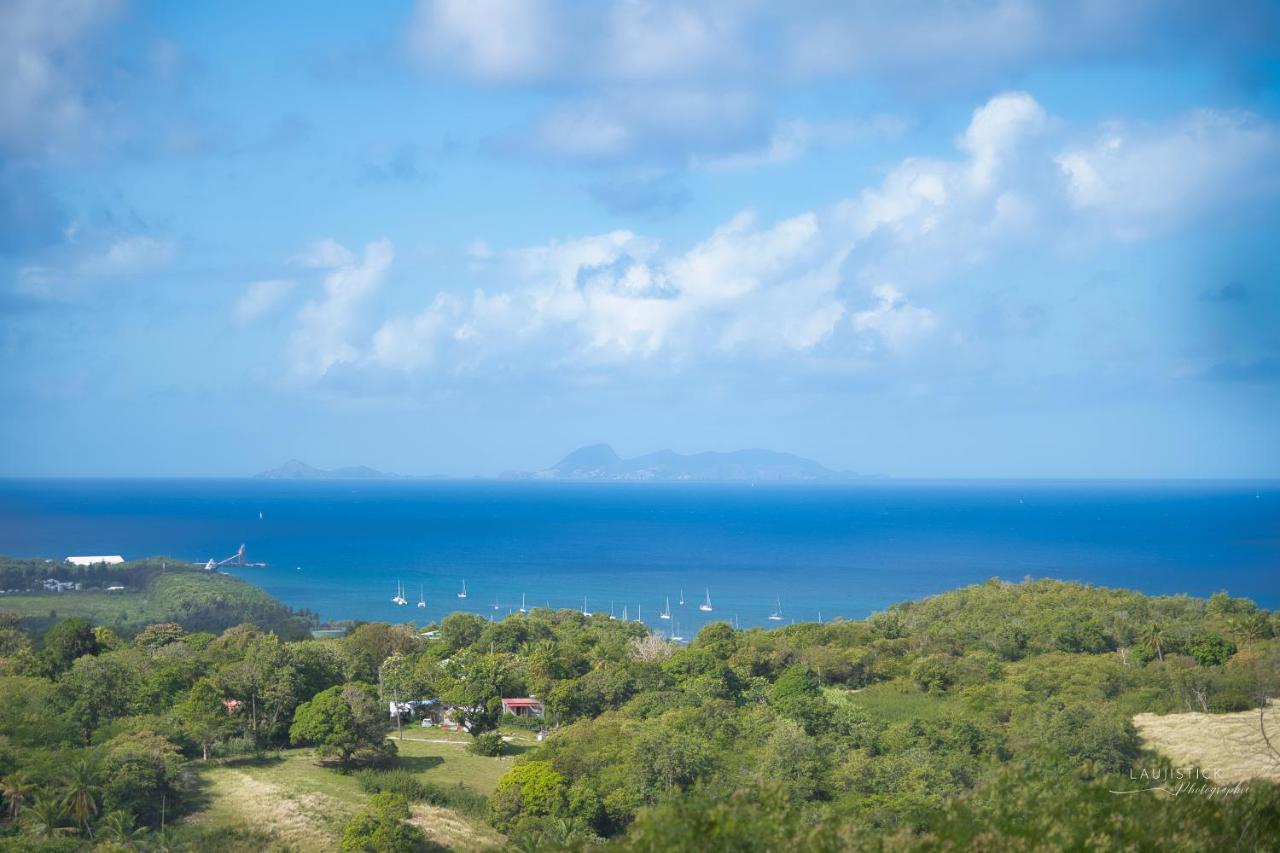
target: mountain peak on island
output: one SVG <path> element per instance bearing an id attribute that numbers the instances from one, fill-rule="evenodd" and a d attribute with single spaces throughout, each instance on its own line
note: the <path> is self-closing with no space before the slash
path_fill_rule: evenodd
<path id="1" fill-rule="evenodd" d="M 293 480 L 356 479 L 397 479 L 399 475 L 380 471 L 366 466 L 356 466 L 344 467 L 328 470 L 320 469 L 296 459 L 292 459 L 282 465 L 260 472 L 254 476 L 258 479 Z"/>
<path id="2" fill-rule="evenodd" d="M 570 453 L 548 471 L 555 471 L 555 478 L 572 479 L 590 479 L 616 465 L 622 460 L 609 444 L 596 444 L 582 447 Z"/>
<path id="3" fill-rule="evenodd" d="M 855 479 L 858 475 L 829 469 L 817 462 L 792 454 L 763 449 L 746 449 L 729 452 L 704 452 L 686 455 L 667 449 L 629 459 L 621 458 L 607 443 L 582 447 L 570 453 L 552 467 L 528 475 L 535 479 L 550 480 L 683 482 L 837 482 Z"/>

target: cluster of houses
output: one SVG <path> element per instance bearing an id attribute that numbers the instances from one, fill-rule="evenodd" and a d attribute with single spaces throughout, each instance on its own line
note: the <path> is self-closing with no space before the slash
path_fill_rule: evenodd
<path id="1" fill-rule="evenodd" d="M 56 579 L 50 578 L 42 581 L 42 588 L 47 591 L 58 592 L 77 591 L 82 589 L 82 582 L 60 581 Z"/>
<path id="2" fill-rule="evenodd" d="M 444 703 L 438 699 L 425 699 L 400 702 L 389 701 L 389 715 L 392 721 L 409 722 L 420 720 L 423 727 L 437 727 L 452 731 L 461 731 L 466 729 L 460 718 L 467 709 L 462 706 Z M 518 717 L 531 718 L 542 718 L 546 714 L 542 701 L 534 697 L 502 698 L 503 713 Z"/>

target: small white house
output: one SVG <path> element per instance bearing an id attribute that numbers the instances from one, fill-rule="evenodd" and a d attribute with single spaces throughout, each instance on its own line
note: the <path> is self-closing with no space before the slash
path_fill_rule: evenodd
<path id="1" fill-rule="evenodd" d="M 82 566 L 90 566 L 100 564 L 114 565 L 125 562 L 121 555 L 101 555 L 99 556 L 70 556 L 65 560 L 73 565 Z"/>

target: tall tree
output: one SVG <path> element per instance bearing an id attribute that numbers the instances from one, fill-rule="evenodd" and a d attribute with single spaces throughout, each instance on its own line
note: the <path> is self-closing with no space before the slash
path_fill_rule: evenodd
<path id="1" fill-rule="evenodd" d="M 6 812 L 11 822 L 18 820 L 26 803 L 34 794 L 37 789 L 35 783 L 27 772 L 16 772 L 5 776 L 0 786 L 0 793 L 3 797 L 6 805 Z"/>
<path id="2" fill-rule="evenodd" d="M 92 626 L 88 621 L 78 618 L 68 618 L 56 622 L 45 634 L 42 643 L 41 658 L 48 672 L 55 677 L 69 669 L 74 661 L 83 656 L 97 654 L 100 649 Z"/>
<path id="3" fill-rule="evenodd" d="M 290 731 L 290 740 L 296 744 L 315 745 L 320 756 L 337 758 L 343 765 L 348 764 L 357 753 L 366 750 L 378 753 L 385 752 L 390 745 L 384 740 L 390 725 L 389 716 L 378 699 L 376 690 L 368 684 L 353 683 L 329 688 L 298 707 Z"/>
<path id="4" fill-rule="evenodd" d="M 90 821 L 97 816 L 99 809 L 99 800 L 103 793 L 98 765 L 92 759 L 83 758 L 71 765 L 65 773 L 62 780 L 63 803 L 71 816 L 86 834 L 90 834 Z"/>
<path id="5" fill-rule="evenodd" d="M 235 722 L 231 716 L 219 690 L 211 679 L 205 678 L 197 682 L 190 691 L 186 699 L 178 708 L 178 715 L 184 729 L 191 738 L 201 745 L 203 760 L 207 760 L 211 746 L 228 736 L 235 729 Z"/>

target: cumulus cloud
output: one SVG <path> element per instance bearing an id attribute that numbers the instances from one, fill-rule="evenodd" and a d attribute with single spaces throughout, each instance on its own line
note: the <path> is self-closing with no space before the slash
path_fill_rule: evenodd
<path id="1" fill-rule="evenodd" d="M 232 312 L 236 321 L 239 325 L 248 325 L 270 312 L 294 288 L 294 281 L 285 279 L 273 279 L 252 282 L 237 302 Z"/>
<path id="2" fill-rule="evenodd" d="M 557 342 L 557 361 L 585 365 L 649 359 L 665 352 L 679 356 L 694 352 L 733 353 L 741 350 L 800 351 L 815 346 L 830 334 L 844 311 L 835 297 L 839 259 L 823 253 L 817 218 L 811 214 L 766 226 L 747 213 L 731 220 L 699 244 L 671 257 L 659 257 L 660 244 L 624 230 L 506 252 L 499 261 L 513 286 L 497 294 L 478 290 L 468 300 L 442 294 L 418 315 L 388 321 L 374 334 L 367 360 L 372 365 L 410 372 L 446 362 L 455 367 L 503 358 L 523 348 Z"/>
<path id="3" fill-rule="evenodd" d="M 854 314 L 852 318 L 853 328 L 859 333 L 875 335 L 884 346 L 893 351 L 904 351 L 932 334 L 938 325 L 938 319 L 935 313 L 929 309 L 913 306 L 899 290 L 891 285 L 882 285 L 874 289 L 875 305 Z"/>
<path id="4" fill-rule="evenodd" d="M 173 242 L 147 235 L 129 235 L 111 241 L 100 253 L 90 254 L 79 261 L 78 270 L 83 274 L 93 276 L 114 276 L 150 272 L 167 266 L 173 259 L 176 250 Z"/>
<path id="5" fill-rule="evenodd" d="M 953 87 L 981 83 L 1047 57 L 1058 61 L 1095 60 L 1172 50 L 1179 56 L 1205 56 L 1230 63 L 1230 47 L 1242 44 L 1273 51 L 1280 22 L 1272 3 L 1247 1 L 1234 4 L 1229 14 L 1194 1 L 1109 3 L 1078 0 L 1048 3 L 1026 0 L 962 3 L 945 0 L 908 0 L 898 3 L 829 3 L 822 0 L 802 0 L 785 5 L 712 0 L 694 5 L 673 0 L 609 0 L 582 4 L 569 0 L 419 0 L 409 26 L 409 43 L 416 57 L 432 71 L 459 73 L 481 81 L 525 85 L 557 81 L 648 81 L 753 75 L 761 79 L 867 76 L 888 78 L 897 84 Z"/>
<path id="6" fill-rule="evenodd" d="M 950 157 L 904 158 L 878 182 L 832 206 L 768 223 L 749 211 L 738 214 L 689 247 L 671 247 L 626 229 L 504 251 L 476 242 L 467 249 L 486 285 L 468 293 L 440 292 L 419 312 L 386 318 L 373 333 L 360 340 L 348 318 L 381 278 L 391 247 L 356 263 L 351 253 L 330 242 L 317 243 L 303 256 L 335 265 L 328 298 L 304 309 L 305 376 L 318 377 L 333 365 L 410 375 L 423 371 L 460 372 L 491 367 L 518 370 L 656 364 L 677 367 L 697 361 L 813 357 L 866 365 L 868 359 L 912 359 L 951 324 L 933 300 L 937 289 L 1004 252 L 1030 246 L 1049 251 L 1096 221 L 1109 223 L 1092 237 L 1101 246 L 1123 235 L 1109 225 L 1135 222 L 1171 207 L 1190 217 L 1239 192 L 1230 167 L 1212 164 L 1229 153 L 1244 158 L 1250 173 L 1275 174 L 1261 164 L 1278 153 L 1275 128 L 1253 117 L 1207 118 L 1202 113 L 1137 135 L 1142 152 L 1121 157 L 1110 144 L 1080 142 L 1117 129 L 1073 129 L 1052 117 L 1026 92 L 999 93 L 974 110 Z M 1157 180 L 1156 172 L 1179 175 L 1172 190 Z M 1082 183 L 1081 163 L 1088 163 L 1090 179 Z M 1143 152 L 1157 161 L 1147 173 Z M 958 331 L 946 340 L 963 342 Z"/>
<path id="7" fill-rule="evenodd" d="M 1162 124 L 1136 126 L 1115 122 L 1106 127 L 1090 141 L 1070 146 L 1055 158 L 1065 178 L 1072 206 L 1083 214 L 1091 215 L 1122 237 L 1135 238 L 1176 225 L 1218 207 L 1280 190 L 1280 132 L 1275 125 L 1249 113 L 1200 110 Z"/>
<path id="8" fill-rule="evenodd" d="M 86 53 L 86 42 L 116 14 L 120 4 L 115 0 L 12 0 L 0 6 L 0 149 L 21 152 L 44 152 L 59 145 L 71 135 L 82 131 L 88 116 Z"/>
<path id="9" fill-rule="evenodd" d="M 553 69 L 561 49 L 562 33 L 552 16 L 554 4 L 545 0 L 423 0 L 418 3 L 410 32 L 410 45 L 421 60 L 430 64 L 453 67 L 480 79 L 516 81 L 539 77 Z"/>
<path id="10" fill-rule="evenodd" d="M 1016 150 L 1024 137 L 1040 130 L 1044 125 L 1046 118 L 1044 109 L 1026 92 L 1014 92 L 996 96 L 975 112 L 969 125 L 960 141 L 960 148 L 970 154 L 969 178 L 979 190 L 989 189 L 996 177 L 996 172 L 1008 159 L 1011 152 Z"/>
<path id="11" fill-rule="evenodd" d="M 801 81 L 835 79 L 880 84 L 914 93 L 980 91 L 1049 63 L 1167 60 L 1205 63 L 1227 85 L 1239 85 L 1267 60 L 1280 60 L 1280 16 L 1273 3 L 1244 0 L 1227 12 L 1193 1 L 1101 3 L 1090 0 L 998 0 L 976 3 L 918 0 L 895 3 L 836 3 L 808 0 L 783 5 L 722 0 L 691 4 L 670 0 L 474 0 L 419 0 L 407 28 L 409 50 L 430 76 L 458 76 L 484 86 L 537 88 L 552 101 L 532 127 L 514 130 L 515 138 L 533 138 L 533 153 L 586 160 L 695 158 L 702 165 L 742 168 L 786 162 L 823 143 L 821 125 L 792 120 L 773 123 L 777 93 Z M 736 99 L 727 116 L 717 104 Z M 974 177 L 981 179 L 985 169 L 979 157 Z"/>
<path id="12" fill-rule="evenodd" d="M 333 241 L 328 239 L 315 244 L 301 256 L 307 265 L 330 269 L 322 281 L 322 295 L 307 302 L 300 311 L 297 326 L 290 340 L 292 372 L 303 379 L 318 379 L 336 364 L 356 361 L 361 353 L 351 339 L 359 323 L 358 312 L 381 287 L 394 257 L 393 245 L 387 240 L 368 243 L 361 258 Z"/>
<path id="13" fill-rule="evenodd" d="M 651 80 L 691 74 L 711 68 L 735 66 L 739 60 L 737 49 L 745 20 L 740 6 L 714 3 L 695 7 L 667 0 L 618 0 L 614 2 L 578 4 L 556 0 L 419 0 L 409 30 L 409 44 L 416 57 L 430 70 L 459 73 L 482 81 L 525 84 L 559 80 Z"/>
<path id="14" fill-rule="evenodd" d="M 300 266 L 313 269 L 329 269 L 350 266 L 355 263 L 355 255 L 346 248 L 330 238 L 324 238 L 313 242 L 290 259 L 293 263 Z"/>
<path id="15" fill-rule="evenodd" d="M 1272 3 L 1249 2 L 1236 3 L 1229 13 L 1193 1 L 1100 3 L 1089 0 L 1065 0 L 1049 3 L 1032 0 L 998 0 L 981 3 L 956 3 L 945 0 L 906 0 L 898 3 L 790 4 L 777 22 L 783 52 L 778 64 L 793 74 L 811 77 L 875 76 L 899 86 L 937 88 L 977 85 L 1045 60 L 1094 61 L 1118 57 L 1128 62 L 1145 55 L 1209 58 L 1228 66 L 1238 58 L 1238 47 L 1246 43 L 1273 53 L 1280 20 Z"/>
<path id="16" fill-rule="evenodd" d="M 171 241 L 144 234 L 106 236 L 94 233 L 84 234 L 73 228 L 68 230 L 67 238 L 49 262 L 23 265 L 18 271 L 14 283 L 15 292 L 25 297 L 56 302 L 75 302 L 87 296 L 96 288 L 107 283 L 144 277 L 166 269 L 176 256 L 176 245 Z"/>

